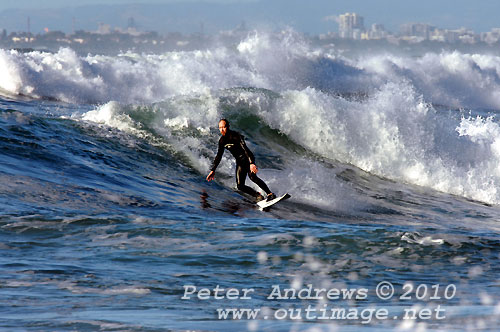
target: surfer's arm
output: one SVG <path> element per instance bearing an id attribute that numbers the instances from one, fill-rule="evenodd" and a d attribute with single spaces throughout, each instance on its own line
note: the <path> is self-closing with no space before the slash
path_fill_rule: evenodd
<path id="1" fill-rule="evenodd" d="M 213 180 L 215 176 L 215 172 L 213 171 L 209 171 L 211 172 L 207 175 L 206 179 L 207 181 L 211 181 Z"/>
<path id="2" fill-rule="evenodd" d="M 222 158 L 224 151 L 224 145 L 222 142 L 222 140 L 219 140 L 219 142 L 217 154 L 212 164 L 210 172 L 207 177 L 207 181 L 210 181 L 214 179 L 215 175 L 215 171 L 219 164 Z"/>
<path id="3" fill-rule="evenodd" d="M 240 136 L 240 145 L 245 154 L 247 159 L 248 159 L 250 166 L 250 170 L 251 172 L 256 174 L 258 171 L 258 169 L 256 165 L 255 164 L 255 158 L 252 152 L 247 147 L 243 136 Z"/>
<path id="4" fill-rule="evenodd" d="M 256 174 L 258 171 L 258 169 L 256 165 L 254 164 L 250 164 L 250 170 L 251 172 Z"/>
<path id="5" fill-rule="evenodd" d="M 248 148 L 244 140 L 244 137 L 240 135 L 240 146 L 244 152 L 245 155 L 250 165 L 250 169 L 253 173 L 257 173 L 257 168 L 255 164 L 255 158 L 253 154 Z"/>

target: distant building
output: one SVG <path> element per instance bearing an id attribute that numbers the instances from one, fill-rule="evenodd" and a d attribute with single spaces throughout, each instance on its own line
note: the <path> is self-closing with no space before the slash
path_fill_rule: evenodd
<path id="1" fill-rule="evenodd" d="M 454 30 L 449 30 L 447 29 L 443 30 L 439 29 L 435 29 L 430 37 L 430 40 L 448 43 L 455 43 L 459 42 L 467 44 L 473 44 L 479 41 L 480 37 L 474 33 L 474 31 L 464 28 Z"/>
<path id="2" fill-rule="evenodd" d="M 481 33 L 481 41 L 485 42 L 489 44 L 493 44 L 498 42 L 499 40 L 500 42 L 500 28 L 494 28 L 489 32 L 487 32 Z"/>
<path id="3" fill-rule="evenodd" d="M 409 23 L 401 26 L 401 35 L 409 37 L 416 37 L 423 40 L 429 40 L 430 38 L 434 33 L 436 29 L 436 27 L 428 24 L 420 23 Z"/>
<path id="4" fill-rule="evenodd" d="M 339 34 L 341 38 L 348 39 L 361 39 L 362 34 L 365 32 L 364 21 L 363 17 L 355 13 L 347 13 L 339 16 Z"/>
<path id="5" fill-rule="evenodd" d="M 373 24 L 371 27 L 371 28 L 368 33 L 369 40 L 370 39 L 383 39 L 387 37 L 388 33 L 385 29 L 384 25 L 380 24 Z"/>
<path id="6" fill-rule="evenodd" d="M 99 23 L 99 26 L 97 32 L 99 34 L 110 34 L 111 32 L 111 26 L 107 24 L 101 23 Z"/>

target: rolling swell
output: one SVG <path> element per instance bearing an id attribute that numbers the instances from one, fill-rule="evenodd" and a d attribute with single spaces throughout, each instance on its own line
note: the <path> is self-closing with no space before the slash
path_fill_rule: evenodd
<path id="1" fill-rule="evenodd" d="M 113 57 L 100 55 L 81 57 L 68 48 L 53 54 L 34 52 L 22 54 L 15 51 L 0 51 L 0 71 L 4 73 L 0 88 L 12 94 L 86 104 L 97 102 L 102 104 L 94 110 L 74 111 L 75 117 L 103 124 L 162 146 L 177 158 L 199 173 L 205 173 L 213 156 L 213 146 L 217 139 L 212 125 L 222 116 L 231 117 L 257 150 L 265 168 L 272 170 L 288 170 L 285 176 L 308 180 L 301 183 L 292 183 L 274 173 L 271 177 L 280 190 L 294 189 L 304 196 L 327 205 L 333 193 L 311 189 L 324 178 L 330 177 L 324 165 L 351 165 L 371 174 L 404 184 L 421 186 L 446 193 L 491 204 L 500 203 L 500 177 L 495 166 L 500 159 L 496 146 L 500 130 L 494 111 L 498 106 L 496 91 L 498 59 L 494 56 L 453 53 L 429 54 L 417 59 L 387 55 L 379 55 L 354 59 L 344 58 L 325 50 L 317 50 L 293 31 L 285 31 L 280 37 L 253 31 L 235 47 L 218 46 L 208 50 L 157 55 L 140 55 L 128 53 Z M 228 177 L 232 173 L 230 164 L 224 163 L 220 171 Z M 330 185 L 345 193 L 335 180 Z M 314 176 L 306 169 L 313 169 L 320 175 Z M 494 109 L 490 112 L 481 112 L 483 108 Z M 291 150 L 290 160 L 284 157 Z M 291 167 L 296 162 L 299 169 Z M 230 188 L 230 181 L 223 184 Z"/>
<path id="2" fill-rule="evenodd" d="M 38 206 L 42 209 L 75 213 L 90 206 L 97 214 L 115 211 L 138 211 L 145 208 L 160 213 L 171 208 L 201 212 L 207 210 L 252 216 L 257 212 L 250 201 L 234 192 L 234 161 L 227 153 L 217 172 L 217 184 L 210 184 L 203 180 L 215 153 L 219 135 L 214 125 L 220 116 L 231 118 L 233 127 L 244 134 L 249 145 L 256 155 L 262 177 L 274 191 L 292 193 L 293 199 L 285 203 L 286 208 L 271 212 L 274 217 L 351 222 L 365 221 L 407 225 L 409 215 L 416 224 L 442 225 L 443 221 L 439 217 L 443 210 L 473 228 L 474 220 L 483 213 L 490 218 L 491 211 L 475 212 L 473 217 L 468 217 L 469 201 L 426 188 L 401 183 L 364 171 L 355 165 L 332 158 L 323 151 L 311 148 L 309 141 L 297 139 L 297 132 L 290 130 L 280 130 L 269 124 L 269 115 L 280 110 L 280 103 L 289 101 L 288 96 L 263 89 L 234 88 L 207 95 L 179 97 L 148 105 L 125 105 L 113 102 L 98 107 L 88 106 L 84 109 L 67 106 L 64 117 L 59 114 L 42 114 L 30 108 L 30 103 L 4 102 L 10 105 L 2 113 L 2 147 L 6 152 L 2 164 L 3 188 L 10 199 L 16 199 L 18 203 Z"/>
<path id="3" fill-rule="evenodd" d="M 306 204 L 331 210 L 371 210 L 370 203 L 361 198 L 365 193 L 365 186 L 370 193 L 371 183 L 379 183 L 378 177 L 400 183 L 402 187 L 417 185 L 470 199 L 491 203 L 496 201 L 496 175 L 479 165 L 485 165 L 481 160 L 496 158 L 482 142 L 467 138 L 468 132 L 475 133 L 469 124 L 473 121 L 451 110 L 436 108 L 423 102 L 412 88 L 389 84 L 376 94 L 362 100 L 327 94 L 310 88 L 300 91 L 287 91 L 279 93 L 265 89 L 249 88 L 224 89 L 207 94 L 173 97 L 167 100 L 147 106 L 122 105 L 113 101 L 84 114 L 83 119 L 100 122 L 136 135 L 164 142 L 177 157 L 201 174 L 206 173 L 214 156 L 218 135 L 214 125 L 220 117 L 230 118 L 234 128 L 242 132 L 261 163 L 264 176 L 278 192 L 292 191 L 301 196 Z M 229 188 L 234 187 L 232 160 L 226 156 L 219 169 L 221 184 Z M 354 174 L 370 173 L 359 177 L 365 180 L 347 184 L 337 175 L 349 168 Z M 477 128 L 487 126 L 495 130 L 494 120 L 476 120 L 471 126 Z M 373 193 L 371 197 L 384 197 L 386 193 Z M 399 108 L 393 108 L 395 101 Z M 476 172 L 477 177 L 469 177 Z"/>
<path id="4" fill-rule="evenodd" d="M 112 213 L 115 209 L 172 207 L 183 208 L 193 202 L 184 196 L 194 189 L 185 182 L 197 182 L 192 178 L 199 177 L 167 151 L 158 148 L 138 138 L 124 134 L 114 129 L 50 115 L 41 115 L 30 112 L 28 106 L 21 107 L 11 102 L 11 108 L 0 113 L 1 128 L 0 135 L 0 143 L 3 155 L 1 166 L 3 205 L 8 210 L 28 202 L 32 208 L 39 206 L 41 210 L 50 210 L 75 213 L 91 209 L 98 213 Z M 199 196 L 200 189 L 196 188 L 194 196 Z M 199 206 L 199 201 L 193 204 Z"/>
<path id="5" fill-rule="evenodd" d="M 392 319 L 374 326 L 352 321 L 318 326 L 361 330 L 415 328 L 462 330 L 496 326 L 498 296 L 494 288 L 498 274 L 498 208 L 485 203 L 497 204 L 498 124 L 494 110 L 457 108 L 439 102 L 438 92 L 430 98 L 421 84 L 432 83 L 420 61 L 394 61 L 384 67 L 368 60 L 340 60 L 295 44 L 254 35 L 232 51 L 182 53 L 80 58 L 65 50 L 49 56 L 36 52 L 29 57 L 0 53 L 0 60 L 11 59 L 10 69 L 19 70 L 19 92 L 32 98 L 0 99 L 0 179 L 0 247 L 3 277 L 0 289 L 3 301 L 12 305 L 4 309 L 0 326 L 7 329 L 90 330 L 198 329 L 227 331 L 265 329 L 264 322 L 217 321 L 214 314 L 221 301 L 181 301 L 183 285 L 235 287 L 254 287 L 261 293 L 249 302 L 228 304 L 262 308 L 304 304 L 297 302 L 272 302 L 261 296 L 277 284 L 287 287 L 331 287 L 339 283 L 374 290 L 378 281 L 389 280 L 399 287 L 405 283 L 457 285 L 457 297 L 445 302 L 414 302 L 427 308 L 441 304 L 451 308 L 449 320 L 407 327 Z M 257 210 L 252 200 L 234 191 L 234 161 L 227 152 L 217 172 L 217 182 L 207 183 L 204 178 L 214 156 L 219 135 L 216 127 L 219 117 L 229 117 L 235 130 L 242 132 L 257 157 L 261 177 L 277 192 L 289 191 L 293 197 L 266 212 Z M 367 300 L 348 304 L 362 307 L 413 306 L 413 302 L 383 300 L 371 295 Z M 432 74 L 443 74 L 441 96 L 454 94 L 446 83 L 451 57 L 443 57 Z M 279 331 L 296 330 L 295 321 L 272 322 L 269 329 Z M 343 81 L 357 82 L 338 92 L 339 82 L 328 84 L 338 73 Z M 58 89 L 58 75 L 68 74 L 62 82 L 72 88 Z M 305 64 L 296 83 L 294 71 L 283 71 Z M 477 68 L 468 61 L 457 61 L 458 67 Z M 314 322 L 300 321 L 306 329 L 317 328 Z M 321 67 L 329 70 L 321 82 Z"/>

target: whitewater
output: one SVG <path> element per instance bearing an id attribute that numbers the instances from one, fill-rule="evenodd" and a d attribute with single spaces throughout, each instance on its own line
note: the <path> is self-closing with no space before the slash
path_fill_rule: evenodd
<path id="1" fill-rule="evenodd" d="M 161 54 L 125 52 L 117 55 L 79 54 L 67 47 L 55 52 L 0 50 L 0 142 L 2 149 L 0 165 L 0 237 L 1 265 L 0 300 L 3 304 L 0 327 L 6 330 L 110 330 L 283 331 L 494 330 L 499 323 L 500 293 L 498 289 L 500 189 L 500 56 L 454 52 L 431 52 L 418 56 L 386 53 L 345 55 L 334 45 L 328 48 L 317 46 L 291 29 L 279 33 L 249 32 L 238 43 L 185 52 L 172 51 Z M 256 209 L 253 199 L 235 191 L 234 160 L 226 152 L 212 184 L 204 181 L 217 149 L 219 118 L 228 118 L 255 154 L 260 176 L 275 193 L 290 193 L 292 198 L 267 212 Z M 343 319 L 281 318 L 284 309 L 303 308 L 388 309 L 391 319 Z M 307 293 L 308 287 L 363 290 L 364 297 L 340 302 L 327 297 L 280 299 L 265 297 L 277 285 Z M 212 290 L 216 287 L 257 290 L 248 301 L 235 297 L 220 299 L 182 298 L 186 285 Z M 219 319 L 221 302 L 227 307 L 255 308 L 273 318 Z M 445 309 L 445 317 L 401 319 L 406 308 Z M 382 280 L 395 286 L 396 295 L 387 301 L 374 292 Z"/>

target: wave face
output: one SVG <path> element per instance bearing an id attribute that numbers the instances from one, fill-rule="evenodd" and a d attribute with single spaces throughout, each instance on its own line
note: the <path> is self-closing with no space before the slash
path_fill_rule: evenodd
<path id="1" fill-rule="evenodd" d="M 313 47 L 291 30 L 276 36 L 253 33 L 232 47 L 218 46 L 204 51 L 81 57 L 68 48 L 55 53 L 0 51 L 0 249 L 0 302 L 12 304 L 0 310 L 0 330 L 96 331 L 194 330 L 199 331 L 255 331 L 350 330 L 355 331 L 448 330 L 452 331 L 497 330 L 500 296 L 497 285 L 500 268 L 498 261 L 500 208 L 472 200 L 498 204 L 500 135 L 497 111 L 495 57 L 453 53 L 431 54 L 418 58 L 379 55 L 352 59 Z M 277 193 L 289 192 L 292 197 L 267 211 L 260 211 L 253 200 L 234 191 L 234 159 L 226 152 L 216 174 L 216 182 L 204 181 L 219 139 L 217 123 L 222 116 L 230 119 L 232 127 L 243 134 L 256 159 L 262 179 Z M 261 308 L 267 310 L 324 306 L 333 308 L 385 308 L 391 311 L 386 321 L 284 319 L 222 320 L 215 317 L 218 308 Z M 368 298 L 272 300 L 267 297 L 275 285 L 285 288 L 367 289 Z M 183 285 L 257 290 L 251 300 L 220 300 L 182 299 Z M 389 300 L 375 295 L 382 280 L 395 284 L 395 297 Z M 401 318 L 403 309 L 423 308 L 421 320 Z M 446 319 L 422 319 L 438 305 L 446 309 Z M 402 300 L 406 285 L 413 287 L 410 300 Z"/>
<path id="2" fill-rule="evenodd" d="M 251 116 L 271 130 L 277 130 L 294 144 L 319 157 L 354 166 L 372 174 L 396 181 L 430 188 L 447 193 L 493 204 L 500 204 L 500 127 L 495 113 L 500 109 L 500 56 L 453 53 L 430 53 L 418 58 L 405 57 L 386 54 L 350 59 L 311 45 L 292 30 L 277 35 L 253 32 L 233 47 L 218 46 L 208 50 L 189 52 L 174 52 L 158 55 L 126 53 L 116 57 L 93 55 L 82 57 L 69 49 L 62 49 L 55 54 L 36 52 L 22 54 L 15 51 L 0 51 L 0 88 L 7 94 L 25 95 L 32 98 L 53 99 L 71 103 L 100 104 L 94 110 L 76 116 L 140 134 L 144 127 L 167 139 L 174 149 L 182 151 L 198 171 L 205 172 L 213 155 L 213 143 L 218 134 L 212 130 L 220 116 L 241 117 L 241 111 Z M 315 178 L 316 170 L 304 173 L 314 189 L 322 180 L 322 176 Z M 314 192 L 316 196 L 331 197 L 331 192 Z M 289 175 L 297 171 L 291 167 L 283 166 Z M 304 168 L 310 169 L 310 161 L 305 161 Z M 257 141 L 258 133 L 249 133 Z M 276 184 L 285 179 L 275 178 Z"/>

